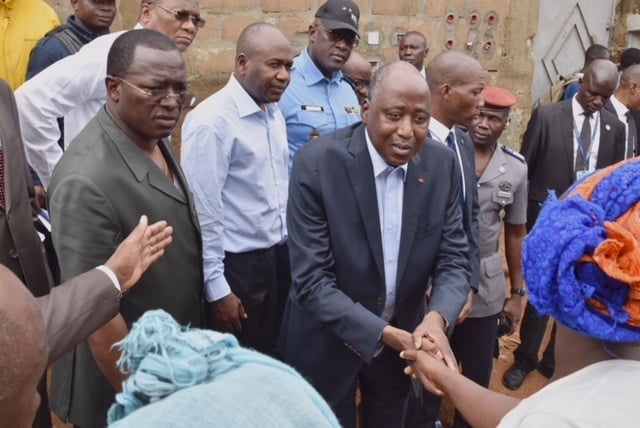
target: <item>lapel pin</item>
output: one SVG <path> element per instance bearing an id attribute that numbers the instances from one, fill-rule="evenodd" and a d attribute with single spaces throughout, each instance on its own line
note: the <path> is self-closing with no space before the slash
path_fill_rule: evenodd
<path id="1" fill-rule="evenodd" d="M 606 124 L 605 127 L 606 130 L 609 131 L 610 131 L 611 128 L 609 124 Z"/>
<path id="2" fill-rule="evenodd" d="M 417 179 L 418 183 L 420 184 L 424 184 L 424 178 L 421 177 Z"/>

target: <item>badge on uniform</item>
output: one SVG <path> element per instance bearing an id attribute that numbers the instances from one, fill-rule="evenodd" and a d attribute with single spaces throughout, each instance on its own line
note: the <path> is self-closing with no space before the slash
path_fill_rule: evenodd
<path id="1" fill-rule="evenodd" d="M 349 114 L 359 114 L 360 112 L 360 107 L 355 107 L 345 106 L 345 111 Z"/>
<path id="2" fill-rule="evenodd" d="M 498 184 L 498 188 L 502 191 L 506 192 L 510 192 L 512 188 L 512 184 L 510 182 L 506 181 L 503 181 Z"/>

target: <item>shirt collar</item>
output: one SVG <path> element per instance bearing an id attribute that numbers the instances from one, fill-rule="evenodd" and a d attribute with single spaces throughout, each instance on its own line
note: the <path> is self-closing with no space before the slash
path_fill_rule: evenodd
<path id="1" fill-rule="evenodd" d="M 228 84 L 231 90 L 231 96 L 235 103 L 238 110 L 239 116 L 241 118 L 247 117 L 257 113 L 265 113 L 255 101 L 236 79 L 234 73 L 230 77 Z M 268 103 L 265 104 L 267 112 L 271 114 L 277 109 L 277 103 Z"/>
<path id="2" fill-rule="evenodd" d="M 620 117 L 624 117 L 629 110 L 622 102 L 617 99 L 615 95 L 611 95 L 610 99 L 619 118 Z M 621 114 L 618 113 L 623 113 Z"/>
<path id="3" fill-rule="evenodd" d="M 328 79 L 316 65 L 309 55 L 308 52 L 308 48 L 305 48 L 300 54 L 299 66 L 303 77 L 307 86 L 312 86 L 324 80 L 330 82 L 339 81 L 343 79 L 343 75 L 341 70 L 334 72 L 332 78 Z"/>
<path id="4" fill-rule="evenodd" d="M 584 111 L 583 107 L 580 104 L 577 100 L 576 96 L 575 95 L 572 99 L 572 107 L 574 120 L 578 119 L 576 118 L 581 118 L 580 122 L 576 123 L 580 123 L 585 116 L 583 115 Z M 599 119 L 599 111 L 592 112 L 591 119 Z"/>
<path id="5" fill-rule="evenodd" d="M 384 160 L 373 145 L 368 133 L 368 129 L 365 128 L 365 136 L 367 148 L 371 159 L 374 175 L 375 179 L 391 166 Z M 397 166 L 404 170 L 403 181 L 406 181 L 407 170 L 408 168 L 408 163 Z"/>
<path id="6" fill-rule="evenodd" d="M 83 38 L 87 41 L 90 41 L 101 35 L 109 33 L 109 29 L 99 33 L 95 33 L 85 26 L 85 24 L 74 15 L 70 15 L 67 19 L 66 24 L 70 27 Z"/>
<path id="7" fill-rule="evenodd" d="M 433 138 L 443 143 L 447 143 L 446 142 L 447 137 L 450 132 L 454 132 L 454 138 L 455 134 L 454 127 L 448 128 L 442 123 L 436 119 L 431 117 L 429 124 L 429 131 Z"/>

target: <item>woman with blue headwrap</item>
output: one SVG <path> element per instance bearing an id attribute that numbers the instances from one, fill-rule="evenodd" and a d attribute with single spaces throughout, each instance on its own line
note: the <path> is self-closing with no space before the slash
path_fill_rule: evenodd
<path id="1" fill-rule="evenodd" d="M 438 393 L 448 395 L 465 418 L 475 427 L 586 427 L 636 427 L 640 418 L 640 406 L 635 404 L 636 392 L 640 383 L 640 158 L 633 158 L 596 172 L 574 184 L 561 201 L 552 194 L 546 201 L 534 227 L 525 241 L 523 249 L 523 271 L 531 303 L 540 313 L 553 316 L 558 322 L 556 341 L 556 371 L 551 383 L 529 398 L 521 400 L 485 389 L 446 367 L 440 361 L 421 351 L 405 351 L 400 355 L 411 363 L 406 372 L 422 380 L 426 387 L 431 381 L 439 389 Z"/>
<path id="2" fill-rule="evenodd" d="M 292 368 L 268 356 L 240 346 L 234 335 L 180 326 L 168 313 L 160 310 L 146 312 L 133 326 L 126 338 L 116 344 L 123 352 L 118 363 L 123 373 L 131 373 L 108 413 L 109 427 L 161 428 L 165 427 L 198 428 L 202 427 L 283 428 L 330 428 L 339 427 L 338 421 L 324 399 Z"/>

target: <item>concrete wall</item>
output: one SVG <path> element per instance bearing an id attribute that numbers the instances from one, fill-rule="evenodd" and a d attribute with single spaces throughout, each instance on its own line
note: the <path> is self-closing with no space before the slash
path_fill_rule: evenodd
<path id="1" fill-rule="evenodd" d="M 356 0 L 361 9 L 360 27 L 363 40 L 358 48 L 370 60 L 382 62 L 397 59 L 396 34 L 417 29 L 427 35 L 430 51 L 427 61 L 440 51 L 451 48 L 466 52 L 477 58 L 488 72 L 489 84 L 507 87 L 516 94 L 520 102 L 512 117 L 512 122 L 505 139 L 510 146 L 519 147 L 519 138 L 529 117 L 531 101 L 531 82 L 534 65 L 531 50 L 537 27 L 539 0 L 534 0 Z M 316 10 L 324 0 L 200 0 L 202 14 L 207 23 L 186 55 L 190 76 L 190 87 L 202 98 L 213 92 L 225 82 L 233 68 L 235 42 L 240 31 L 249 23 L 264 20 L 279 26 L 291 40 L 295 51 L 299 52 L 306 46 L 307 36 L 306 32 Z M 139 6 L 139 0 L 119 0 L 119 11 L 112 29 L 130 28 L 136 23 Z M 72 11 L 67 0 L 47 0 L 64 18 Z M 373 43 L 377 35 L 378 44 Z"/>

